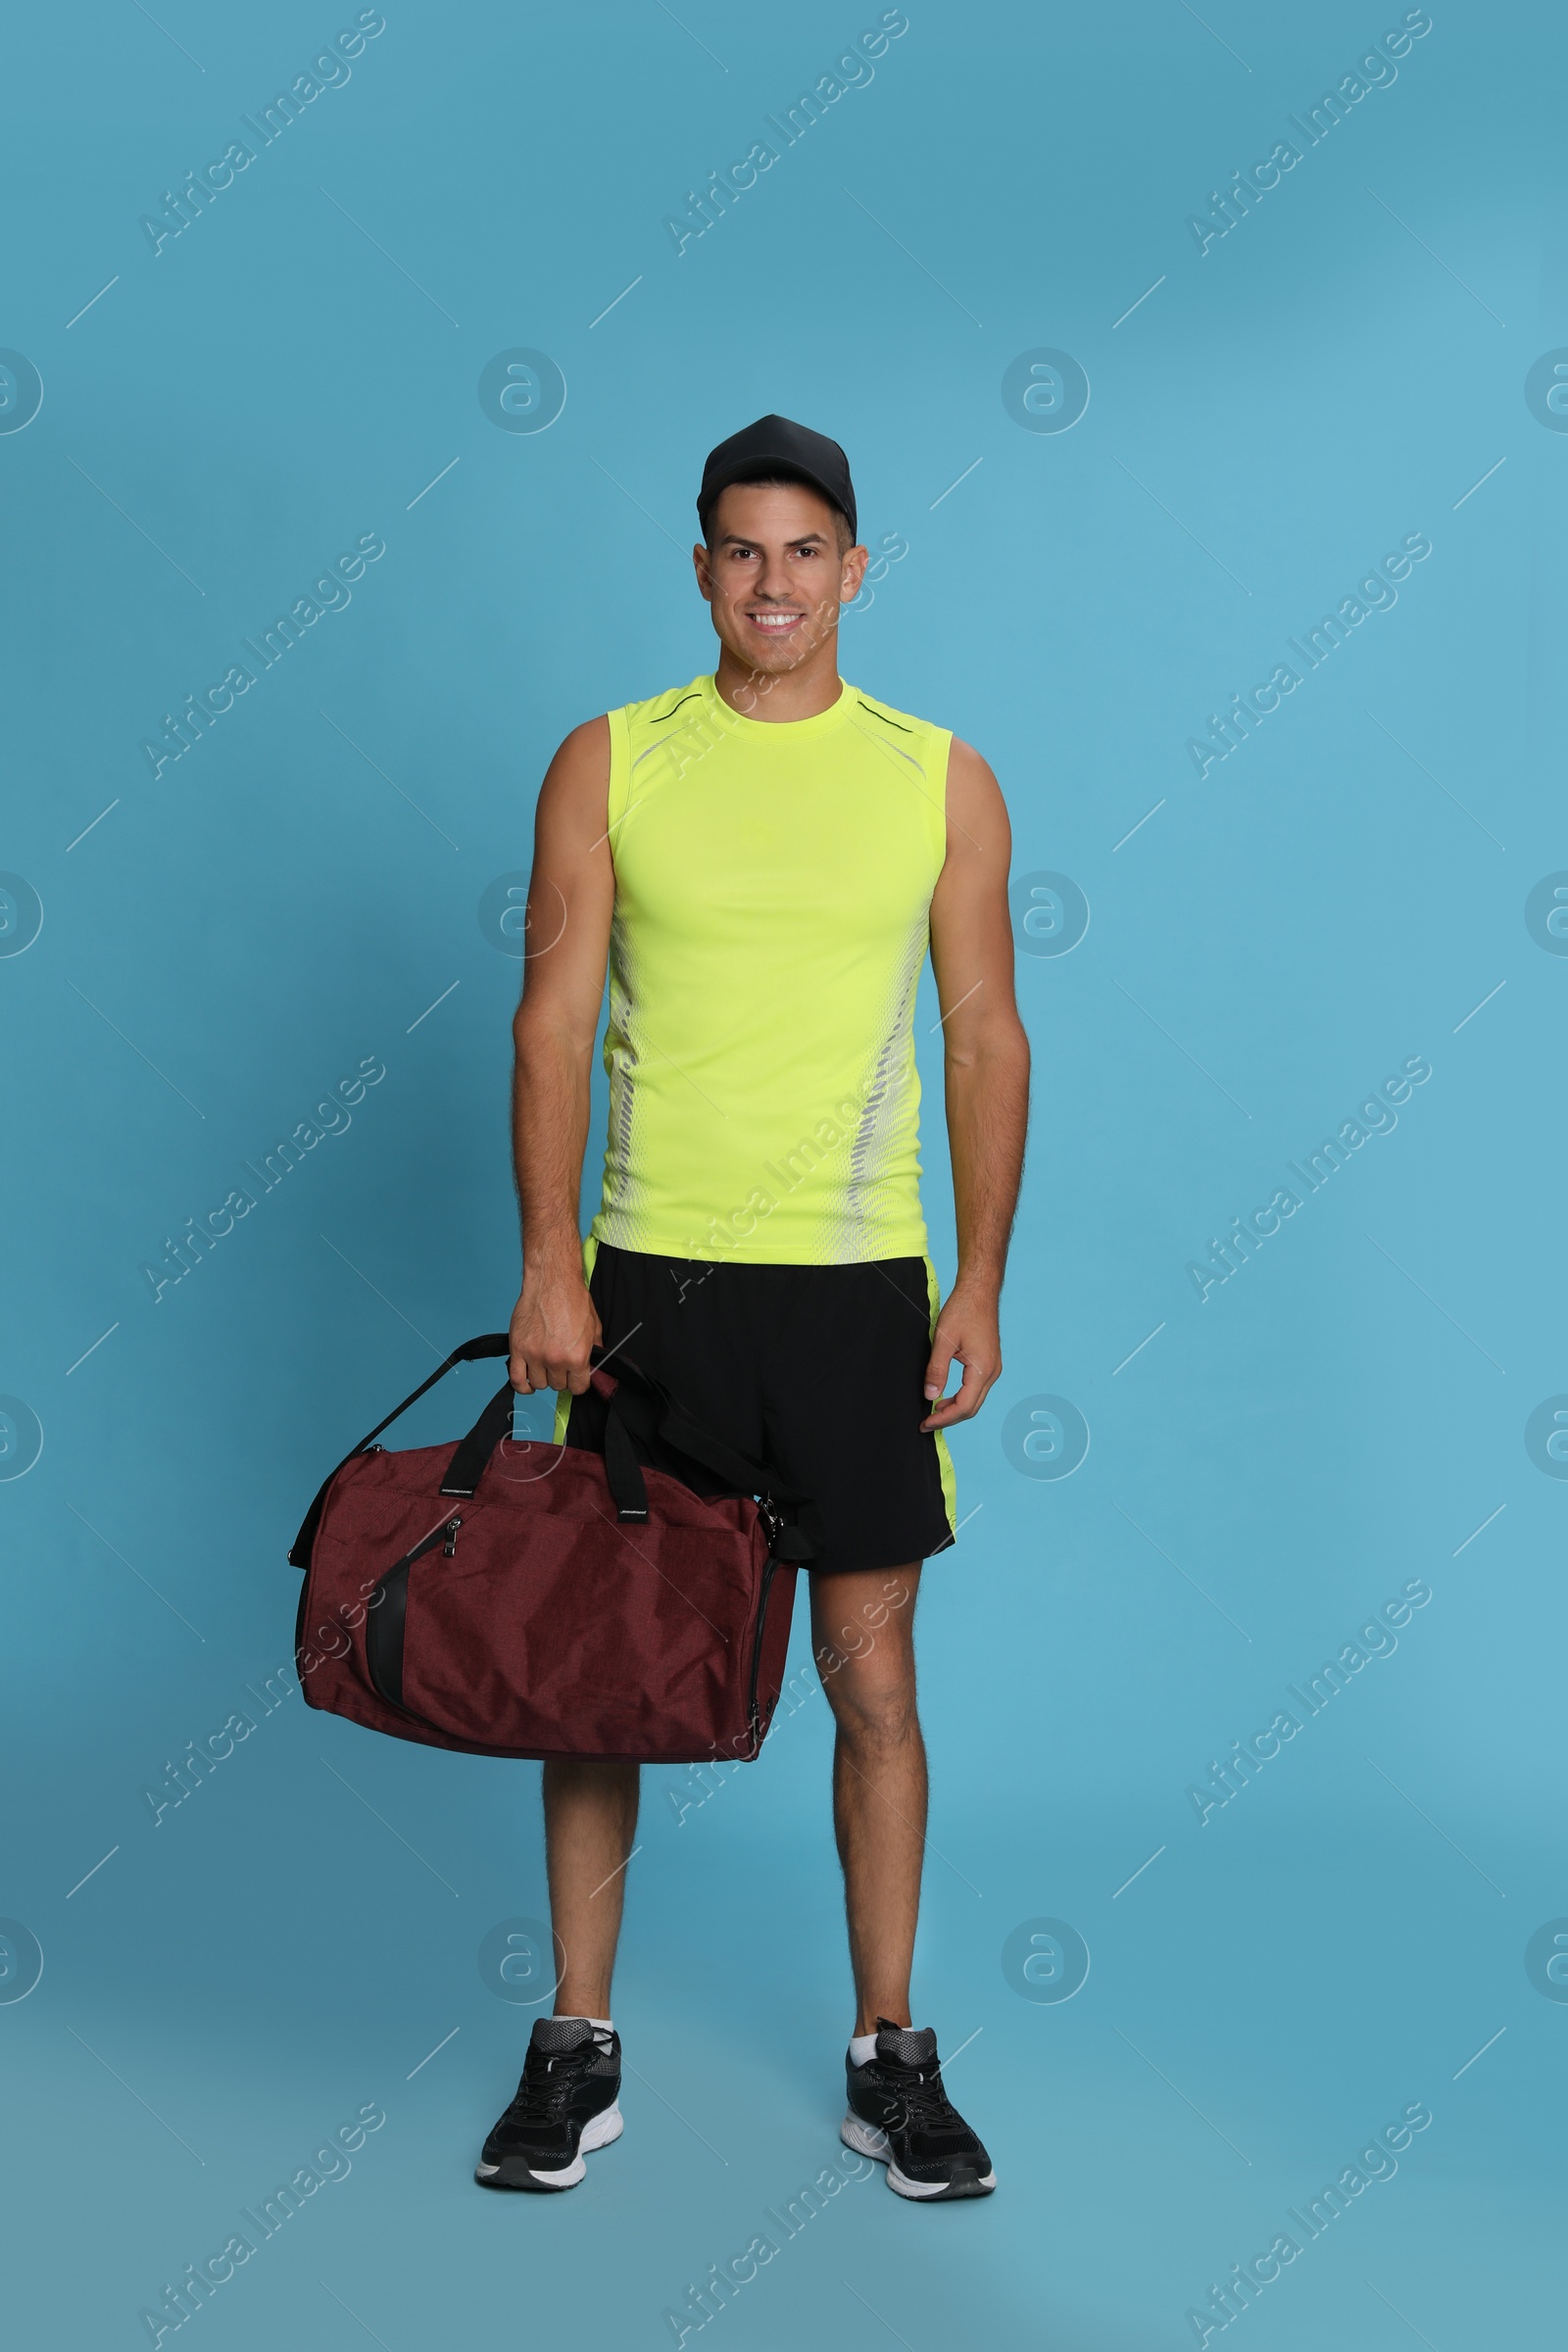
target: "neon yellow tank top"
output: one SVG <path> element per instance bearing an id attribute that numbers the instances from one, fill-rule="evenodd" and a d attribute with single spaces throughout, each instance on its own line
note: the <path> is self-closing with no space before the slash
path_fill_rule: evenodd
<path id="1" fill-rule="evenodd" d="M 925 1252 L 912 1018 L 916 983 L 929 945 L 929 903 L 945 858 L 949 732 L 876 703 L 846 683 L 829 710 L 793 723 L 757 720 L 730 710 L 709 676 L 611 713 L 610 837 L 615 874 L 606 1062 L 611 1094 L 603 1194 L 591 1235 L 622 1250 L 717 1261 L 844 1264 Z"/>

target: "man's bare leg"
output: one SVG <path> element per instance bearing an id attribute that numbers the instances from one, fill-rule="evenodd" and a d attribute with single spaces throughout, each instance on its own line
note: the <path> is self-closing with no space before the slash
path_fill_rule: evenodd
<path id="1" fill-rule="evenodd" d="M 560 1978 L 554 2001 L 555 2016 L 610 2018 L 612 1972 L 622 1913 L 626 1862 L 634 1841 L 639 1796 L 639 1768 L 636 1764 L 556 1760 L 543 1764 L 543 1793 L 549 1895 Z"/>
<path id="2" fill-rule="evenodd" d="M 912 1625 L 920 1569 L 916 1563 L 894 1570 L 813 1574 L 811 1584 L 813 1650 L 837 1726 L 833 1779 L 834 1828 L 845 1878 L 847 1921 L 857 2001 L 856 2034 L 874 2033 L 878 2017 L 910 2026 L 909 1978 L 917 1917 L 927 1804 L 926 1757 L 917 1714 Z"/>

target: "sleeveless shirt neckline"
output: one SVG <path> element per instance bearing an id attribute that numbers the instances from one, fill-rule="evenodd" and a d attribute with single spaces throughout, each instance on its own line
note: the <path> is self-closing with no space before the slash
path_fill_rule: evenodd
<path id="1" fill-rule="evenodd" d="M 783 748 L 816 740 L 843 724 L 855 706 L 856 690 L 841 677 L 839 698 L 824 710 L 802 719 L 782 721 L 756 719 L 734 709 L 718 692 L 715 675 L 710 674 L 701 681 L 706 701 L 721 725 L 737 731 L 749 742 L 763 744 L 771 741 Z"/>

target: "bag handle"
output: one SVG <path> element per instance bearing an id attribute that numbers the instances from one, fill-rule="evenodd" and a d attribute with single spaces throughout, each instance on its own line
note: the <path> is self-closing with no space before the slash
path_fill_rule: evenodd
<path id="1" fill-rule="evenodd" d="M 761 1498 L 773 1522 L 773 1550 L 779 1559 L 808 1560 L 816 1555 L 820 1533 L 813 1501 L 781 1482 L 767 1466 L 754 1461 L 692 1421 L 663 1386 L 615 1348 L 595 1348 L 590 1359 L 603 1392 L 612 1379 L 605 1455 L 607 1479 L 620 1521 L 646 1521 L 649 1515 L 645 1482 L 632 1441 L 634 1433 L 648 1436 L 651 1427 L 670 1445 L 742 1492 Z M 349 1451 L 321 1483 L 288 1554 L 290 1564 L 306 1570 L 327 1494 L 338 1473 L 460 1363 L 508 1356 L 511 1335 L 490 1332 L 464 1343 Z M 451 1457 L 440 1491 L 443 1495 L 472 1496 L 494 1449 L 511 1428 L 514 1392 L 509 1379 L 489 1401 Z M 808 1525 L 783 1526 L 777 1505 L 796 1510 Z M 603 1370 L 612 1356 L 618 1360 L 618 1373 L 612 1377 Z"/>
<path id="2" fill-rule="evenodd" d="M 509 1379 L 485 1406 L 470 1430 L 454 1450 L 438 1493 L 444 1496 L 471 1497 L 497 1443 L 511 1431 L 515 1394 Z"/>
<path id="3" fill-rule="evenodd" d="M 772 1549 L 778 1559 L 800 1562 L 815 1558 L 820 1547 L 821 1527 L 814 1500 L 781 1481 L 769 1465 L 756 1461 L 726 1444 L 691 1418 L 663 1385 L 637 1365 L 618 1348 L 594 1350 L 591 1360 L 600 1371 L 612 1354 L 629 1382 L 617 1377 L 607 1433 L 607 1469 L 611 1469 L 610 1439 L 623 1413 L 633 1432 L 646 1438 L 653 1433 L 743 1493 L 760 1497 L 771 1520 Z M 784 1525 L 780 1504 L 797 1514 L 797 1525 Z M 621 1392 L 629 1385 L 634 1398 L 627 1400 Z"/>
<path id="4" fill-rule="evenodd" d="M 617 1349 L 600 1348 L 590 1353 L 595 1385 L 609 1402 L 604 1450 L 607 1480 L 620 1522 L 647 1522 L 649 1511 L 645 1482 L 633 1441 L 657 1436 L 743 1493 L 762 1497 L 778 1520 L 780 1505 L 801 1511 L 814 1525 L 814 1507 L 808 1496 L 780 1482 L 766 1465 L 754 1461 L 692 1420 L 660 1383 Z M 495 1447 L 511 1430 L 514 1394 L 510 1381 L 490 1400 L 453 1453 L 440 1489 L 442 1496 L 472 1497 Z M 777 1556 L 799 1560 L 814 1557 L 816 1545 L 801 1528 L 778 1527 Z M 605 1369 L 612 1355 L 618 1360 L 619 1376 L 611 1376 Z"/>
<path id="5" fill-rule="evenodd" d="M 454 1450 L 438 1493 L 444 1496 L 472 1497 L 497 1445 L 511 1432 L 515 1392 L 509 1379 L 486 1405 L 470 1430 Z M 605 1456 L 607 1479 L 620 1521 L 646 1521 L 649 1515 L 646 1489 L 640 1466 L 620 1413 L 612 1402 L 606 1436 Z"/>

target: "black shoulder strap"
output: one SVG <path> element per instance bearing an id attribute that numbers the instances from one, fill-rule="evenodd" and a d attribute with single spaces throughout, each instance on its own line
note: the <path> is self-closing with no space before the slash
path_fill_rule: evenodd
<path id="1" fill-rule="evenodd" d="M 430 1375 L 362 1440 L 345 1459 L 363 1451 L 389 1426 L 460 1363 L 508 1356 L 511 1337 L 506 1333 L 491 1333 L 472 1339 L 454 1349 L 437 1369 Z"/>
<path id="2" fill-rule="evenodd" d="M 507 1333 L 492 1333 L 473 1338 L 453 1350 L 443 1362 L 344 1456 L 322 1483 L 308 1511 L 288 1556 L 290 1564 L 304 1570 L 309 1565 L 311 1549 L 327 1494 L 333 1480 L 348 1461 L 365 1452 L 379 1435 L 460 1363 L 508 1355 L 511 1341 Z"/>

